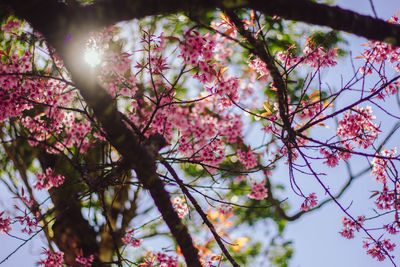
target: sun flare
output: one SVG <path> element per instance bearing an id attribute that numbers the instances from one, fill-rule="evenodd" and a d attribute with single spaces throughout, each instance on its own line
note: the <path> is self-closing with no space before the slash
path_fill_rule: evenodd
<path id="1" fill-rule="evenodd" d="M 101 52 L 97 49 L 91 48 L 87 48 L 84 54 L 84 58 L 85 62 L 91 66 L 91 67 L 95 67 L 100 64 L 102 57 L 102 56 Z"/>

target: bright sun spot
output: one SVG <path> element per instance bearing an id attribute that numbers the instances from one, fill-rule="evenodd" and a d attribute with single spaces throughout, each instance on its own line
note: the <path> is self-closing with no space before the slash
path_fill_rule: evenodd
<path id="1" fill-rule="evenodd" d="M 102 56 L 99 50 L 91 48 L 87 48 L 84 54 L 84 61 L 92 67 L 98 66 L 101 61 L 101 56 Z"/>

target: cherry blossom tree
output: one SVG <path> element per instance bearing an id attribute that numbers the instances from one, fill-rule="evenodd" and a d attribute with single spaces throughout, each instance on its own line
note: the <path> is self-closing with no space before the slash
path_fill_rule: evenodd
<path id="1" fill-rule="evenodd" d="M 273 266 L 286 266 L 293 252 L 289 242 L 282 242 L 284 225 L 333 202 L 343 213 L 340 235 L 349 239 L 361 235 L 366 253 L 379 261 L 386 260 L 396 265 L 394 236 L 399 232 L 399 203 L 398 153 L 390 141 L 398 131 L 399 123 L 389 128 L 383 126 L 386 120 L 399 120 L 400 27 L 397 14 L 386 21 L 310 0 L 184 1 L 180 0 L 108 1 L 5 0 L 1 2 L 0 63 L 1 184 L 13 197 L 0 210 L 0 232 L 19 239 L 22 246 L 40 234 L 48 242 L 37 262 L 42 266 L 212 266 L 249 266 L 257 256 L 268 257 Z M 368 38 L 365 51 L 354 60 L 354 73 L 335 90 L 324 83 L 324 71 L 335 68 L 339 57 L 347 57 L 340 31 Z M 354 180 L 368 171 L 376 182 L 370 214 L 356 214 L 340 200 Z M 234 237 L 241 225 L 248 227 L 268 217 L 276 224 L 278 231 L 268 246 L 252 241 L 252 236 Z M 357 174 L 350 173 L 347 181 L 336 193 L 327 182 L 331 178 L 319 169 L 344 167 L 350 170 L 354 158 L 367 160 L 364 170 Z M 288 189 L 273 180 L 278 165 L 286 169 Z M 311 190 L 300 181 L 304 175 L 320 186 L 322 194 Z M 297 206 L 289 207 L 286 195 L 290 191 L 296 196 Z M 155 236 L 159 245 L 155 250 L 148 249 L 145 244 Z M 15 253 L 10 253 L 1 263 L 5 263 Z M 330 27 L 316 29 L 310 24 Z"/>

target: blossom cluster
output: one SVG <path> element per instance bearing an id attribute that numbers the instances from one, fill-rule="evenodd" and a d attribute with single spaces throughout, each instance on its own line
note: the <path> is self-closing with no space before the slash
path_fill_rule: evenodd
<path id="1" fill-rule="evenodd" d="M 208 35 L 202 37 L 198 32 L 194 31 L 190 31 L 185 34 L 185 38 L 184 43 L 180 44 L 181 52 L 181 56 L 186 64 L 196 65 L 201 59 L 205 61 L 213 59 L 213 51 L 216 43 L 212 38 L 208 38 L 207 39 Z"/>
<path id="2" fill-rule="evenodd" d="M 382 68 L 380 67 L 374 66 L 374 64 L 383 64 L 387 62 L 391 63 L 396 71 L 400 72 L 400 46 L 394 46 L 390 44 L 385 42 L 375 41 L 369 41 L 366 45 L 367 47 L 359 58 L 363 58 L 365 61 L 365 65 L 359 68 L 360 73 L 366 75 L 371 74 L 376 71 L 382 76 L 380 72 Z M 396 94 L 400 86 L 399 79 L 393 83 L 387 84 L 384 89 L 379 91 L 377 97 L 379 99 L 383 99 L 388 96 Z M 388 22 L 395 24 L 400 24 L 398 14 L 394 15 Z M 375 93 L 376 89 L 372 89 L 370 92 Z M 383 80 L 384 84 L 386 83 L 386 80 Z"/>
<path id="3" fill-rule="evenodd" d="M 31 71 L 32 64 L 30 63 L 32 56 L 30 52 L 26 51 L 21 57 L 16 54 L 6 55 L 7 61 L 0 61 L 0 74 L 9 74 L 7 75 L 0 75 L 0 111 L 0 121 L 23 115 L 26 110 L 30 110 L 37 106 L 44 105 L 44 112 L 22 117 L 21 122 L 24 127 L 28 129 L 29 134 L 29 138 L 28 142 L 32 145 L 37 145 L 41 142 L 47 141 L 55 135 L 61 135 L 64 127 L 68 133 L 62 138 L 59 138 L 59 141 L 47 146 L 48 152 L 57 153 L 63 150 L 64 146 L 71 147 L 75 144 L 81 144 L 81 150 L 85 152 L 89 145 L 88 141 L 81 138 L 91 129 L 90 125 L 84 129 L 79 125 L 82 121 L 75 124 L 73 113 L 65 114 L 67 113 L 61 108 L 73 102 L 73 91 L 65 92 L 65 83 L 51 79 L 43 79 L 35 77 L 25 76 L 24 74 Z M 61 143 L 65 137 L 64 144 Z M 69 122 L 63 119 L 69 119 Z"/>
<path id="4" fill-rule="evenodd" d="M 373 142 L 379 133 L 379 127 L 372 122 L 376 119 L 372 114 L 371 106 L 370 108 L 369 106 L 365 108 L 361 108 L 357 107 L 345 113 L 342 119 L 338 123 L 337 135 L 343 139 L 350 140 L 360 147 L 367 148 L 372 145 Z"/>
<path id="5" fill-rule="evenodd" d="M 127 245 L 130 245 L 134 247 L 138 247 L 142 244 L 142 240 L 134 237 L 134 229 L 132 228 L 127 230 L 125 235 L 122 239 L 123 243 Z"/>
<path id="6" fill-rule="evenodd" d="M 248 66 L 252 69 L 254 69 L 259 75 L 263 76 L 267 76 L 269 73 L 268 69 L 267 68 L 266 63 L 259 58 L 257 57 L 249 62 Z"/>
<path id="7" fill-rule="evenodd" d="M 150 267 L 154 266 L 171 267 L 178 267 L 179 263 L 177 257 L 170 256 L 162 252 L 154 253 L 153 254 L 152 252 L 147 254 L 147 256 L 139 266 Z"/>
<path id="8" fill-rule="evenodd" d="M 321 116 L 324 106 L 323 102 L 319 101 L 319 99 L 316 100 L 312 99 L 308 101 L 303 101 L 299 104 L 300 106 L 300 111 L 298 112 L 297 117 L 302 120 L 309 119 L 314 119 L 320 116 Z"/>
<path id="9" fill-rule="evenodd" d="M 21 23 L 19 21 L 12 19 L 11 19 L 4 25 L 3 25 L 1 29 L 5 32 L 8 33 L 12 32 L 12 31 L 20 28 L 21 27 Z"/>
<path id="10" fill-rule="evenodd" d="M 178 196 L 173 199 L 172 202 L 174 208 L 177 212 L 179 217 L 182 218 L 189 214 L 189 210 L 186 202 L 184 198 Z"/>
<path id="11" fill-rule="evenodd" d="M 305 64 L 309 64 L 312 68 L 316 68 L 331 67 L 335 66 L 338 63 L 333 59 L 337 58 L 337 49 L 335 48 L 328 50 L 320 46 L 317 47 L 311 42 L 310 41 L 303 51 L 304 54 L 303 59 L 304 57 L 304 62 Z"/>
<path id="12" fill-rule="evenodd" d="M 324 163 L 328 165 L 330 167 L 335 167 L 339 164 L 339 160 L 338 156 L 334 153 L 331 153 L 326 150 L 327 149 L 321 148 L 320 147 L 320 152 L 324 157 L 327 160 Z"/>
<path id="13" fill-rule="evenodd" d="M 304 201 L 301 205 L 301 210 L 305 211 L 309 211 L 310 209 L 315 207 L 318 204 L 316 195 L 314 194 L 316 193 L 310 193 L 308 197 L 306 197 Z"/>
<path id="14" fill-rule="evenodd" d="M 34 186 L 35 189 L 41 190 L 43 189 L 48 190 L 53 187 L 57 187 L 63 184 L 65 177 L 61 175 L 55 175 L 54 170 L 50 168 L 47 168 L 44 174 L 36 174 L 37 181 L 35 185 Z"/>
<path id="15" fill-rule="evenodd" d="M 392 234 L 390 235 L 395 235 L 395 234 L 399 233 L 399 229 L 400 227 L 398 223 L 396 222 L 394 222 L 390 224 L 387 224 L 383 226 L 387 233 Z"/>
<path id="16" fill-rule="evenodd" d="M 0 233 L 9 233 L 7 232 L 11 231 L 11 227 L 10 226 L 11 222 L 11 218 L 9 217 L 2 218 L 4 217 L 2 217 L 4 213 L 4 211 L 0 213 Z"/>
<path id="17" fill-rule="evenodd" d="M 177 267 L 179 266 L 177 257 L 167 255 L 167 254 L 159 252 L 159 253 L 156 254 L 156 260 L 159 262 L 160 266 L 171 267 Z"/>
<path id="18" fill-rule="evenodd" d="M 387 254 L 388 253 L 384 250 L 393 251 L 396 245 L 392 243 L 390 239 L 383 239 L 385 240 L 381 241 L 369 243 L 366 241 L 363 242 L 363 247 L 367 249 L 367 254 L 371 256 L 372 258 L 376 258 L 379 262 L 385 260 Z"/>
<path id="19" fill-rule="evenodd" d="M 238 101 L 239 97 L 238 91 L 239 87 L 239 80 L 225 73 L 226 68 L 217 69 L 217 65 L 211 62 L 214 54 L 213 51 L 217 43 L 213 35 L 208 34 L 201 36 L 197 31 L 190 31 L 185 34 L 185 41 L 180 45 L 181 51 L 180 57 L 181 56 L 186 64 L 198 67 L 200 72 L 195 77 L 205 84 L 210 84 L 214 83 L 214 86 L 208 87 L 215 94 L 220 97 L 220 104 L 222 108 L 229 107 L 232 103 L 232 101 Z"/>
<path id="20" fill-rule="evenodd" d="M 0 61 L 0 103 L 0 122 L 5 121 L 7 118 L 21 116 L 24 110 L 30 109 L 34 106 L 25 99 L 28 98 L 35 100 L 44 96 L 41 92 L 43 87 L 44 86 L 34 79 L 23 78 L 23 73 L 31 71 L 32 64 L 30 63 L 32 56 L 27 50 L 22 57 L 16 54 L 8 55 L 6 54 L 7 61 Z"/>
<path id="21" fill-rule="evenodd" d="M 233 213 L 233 209 L 234 210 L 232 205 L 224 203 L 222 203 L 219 208 L 218 210 L 220 214 L 227 216 L 228 215 Z"/>
<path id="22" fill-rule="evenodd" d="M 265 188 L 266 181 L 264 180 L 259 183 L 255 182 L 252 183 L 252 192 L 249 194 L 248 195 L 249 198 L 257 200 L 261 200 L 265 199 L 268 195 L 267 188 Z"/>
<path id="23" fill-rule="evenodd" d="M 94 255 L 90 255 L 87 257 L 81 256 L 77 256 L 75 260 L 76 262 L 80 264 L 81 267 L 91 267 L 94 260 Z"/>
<path id="24" fill-rule="evenodd" d="M 202 35 L 195 31 L 190 31 L 185 34 L 185 39 L 180 42 L 180 57 L 188 64 L 194 63 L 193 67 L 199 68 L 195 78 L 199 79 L 213 94 L 199 101 L 195 101 L 196 105 L 184 105 L 176 103 L 174 88 L 168 85 L 170 83 L 161 72 L 168 68 L 166 61 L 162 54 L 165 41 L 163 34 L 158 36 L 145 32 L 141 40 L 145 54 L 142 61 L 138 62 L 135 67 L 141 72 L 145 69 L 151 77 L 151 88 L 158 96 L 148 96 L 144 99 L 137 95 L 136 77 L 130 71 L 132 55 L 124 52 L 111 54 L 108 50 L 103 50 L 105 61 L 100 79 L 111 96 L 124 103 L 130 102 L 130 107 L 126 117 L 141 129 L 146 128 L 144 135 L 147 137 L 155 133 L 163 135 L 169 144 L 173 139 L 174 133 L 179 132 L 178 152 L 194 161 L 204 163 L 206 169 L 212 173 L 215 169 L 225 158 L 225 142 L 234 143 L 242 140 L 243 121 L 240 115 L 225 112 L 221 112 L 221 108 L 232 104 L 231 100 L 238 100 L 238 79 L 227 74 L 224 69 L 218 69 L 214 63 L 214 48 L 226 41 L 215 35 Z M 64 119 L 65 130 L 68 138 L 63 138 L 63 145 L 67 147 L 74 144 L 87 150 L 89 138 L 82 138 L 91 134 L 100 140 L 95 131 L 89 132 L 90 124 L 80 126 L 75 117 Z M 107 42 L 110 36 L 101 36 L 95 38 L 96 43 Z M 253 164 L 254 159 L 249 152 L 250 159 L 243 159 L 248 166 Z M 163 67 L 157 71 L 156 62 L 162 62 Z M 77 139 L 84 143 L 79 145 Z M 197 61 L 190 62 L 194 57 Z M 153 55 L 158 58 L 152 59 Z"/>
<path id="25" fill-rule="evenodd" d="M 23 233 L 32 234 L 36 229 L 39 223 L 39 221 L 37 217 L 34 217 L 28 216 L 26 210 L 24 216 L 16 216 L 15 219 L 17 219 L 22 227 L 23 227 L 22 231 Z"/>
<path id="26" fill-rule="evenodd" d="M 390 160 L 390 158 L 394 157 L 397 152 L 396 148 L 395 148 L 391 150 L 383 150 L 377 155 L 379 156 L 374 157 L 372 161 L 372 166 L 371 177 L 372 175 L 376 176 L 375 181 L 385 184 L 387 183 L 387 173 L 386 171 L 388 163 Z"/>
<path id="27" fill-rule="evenodd" d="M 42 253 L 42 254 L 46 255 L 46 259 L 42 260 L 39 261 L 38 264 L 43 266 L 44 267 L 62 267 L 64 262 L 63 255 L 64 257 L 64 253 L 60 251 L 54 253 L 50 250 L 45 249 Z"/>
<path id="28" fill-rule="evenodd" d="M 250 169 L 255 167 L 256 166 L 257 166 L 258 161 L 254 153 L 251 149 L 250 146 L 247 151 L 243 151 L 240 149 L 238 149 L 237 154 L 239 161 L 244 165 L 246 169 Z"/>
<path id="29" fill-rule="evenodd" d="M 354 231 L 358 231 L 357 232 L 362 228 L 360 227 L 364 224 L 365 218 L 364 216 L 361 216 L 357 218 L 357 222 L 354 221 L 345 217 L 343 217 L 342 222 L 343 229 L 342 230 L 340 233 L 342 236 L 348 239 L 350 239 L 354 238 Z"/>
<path id="30" fill-rule="evenodd" d="M 367 68 L 363 67 L 364 71 L 366 68 L 371 73 L 373 68 L 372 67 L 372 63 L 381 63 L 385 61 L 389 61 L 391 63 L 397 63 L 394 67 L 397 71 L 400 71 L 400 63 L 398 63 L 400 61 L 400 52 L 399 48 L 385 42 L 375 41 L 371 41 L 366 45 L 370 48 L 363 51 L 362 57 L 366 60 L 367 64 Z M 390 22 L 394 24 L 400 24 L 397 14 L 391 18 Z"/>
<path id="31" fill-rule="evenodd" d="M 377 208 L 381 210 L 385 210 L 396 209 L 396 210 L 400 209 L 400 205 L 398 201 L 398 196 L 400 192 L 400 187 L 398 183 L 397 182 L 395 190 L 389 190 L 388 186 L 386 184 L 384 185 L 382 190 L 378 192 L 378 196 L 376 200 L 375 201 Z"/>
<path id="32" fill-rule="evenodd" d="M 277 59 L 285 66 L 290 67 L 294 66 L 298 64 L 306 64 L 313 68 L 333 67 L 338 63 L 334 60 L 338 56 L 336 48 L 327 50 L 320 46 L 316 46 L 312 41 L 308 41 L 303 51 L 303 56 L 297 56 L 293 55 L 291 51 L 294 47 L 290 46 L 287 51 L 283 52 L 279 52 L 277 55 Z"/>
<path id="33" fill-rule="evenodd" d="M 242 131 L 243 123 L 240 116 L 230 114 L 226 115 L 222 114 L 218 117 L 213 116 L 207 112 L 207 109 L 213 110 L 214 104 L 210 99 L 205 99 L 189 111 L 186 107 L 175 107 L 170 111 L 165 113 L 168 117 L 168 122 L 172 123 L 175 129 L 179 129 L 181 136 L 178 145 L 178 151 L 183 154 L 197 161 L 200 161 L 208 165 L 216 166 L 224 160 L 225 156 L 225 149 L 224 141 L 234 143 L 242 138 Z M 214 172 L 215 168 L 208 171 Z"/>

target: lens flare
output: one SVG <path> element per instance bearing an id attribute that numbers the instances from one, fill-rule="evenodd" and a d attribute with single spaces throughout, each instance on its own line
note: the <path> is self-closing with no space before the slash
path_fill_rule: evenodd
<path id="1" fill-rule="evenodd" d="M 84 59 L 86 63 L 92 67 L 95 67 L 100 64 L 102 56 L 100 51 L 96 49 L 91 48 L 87 48 L 84 54 Z"/>

